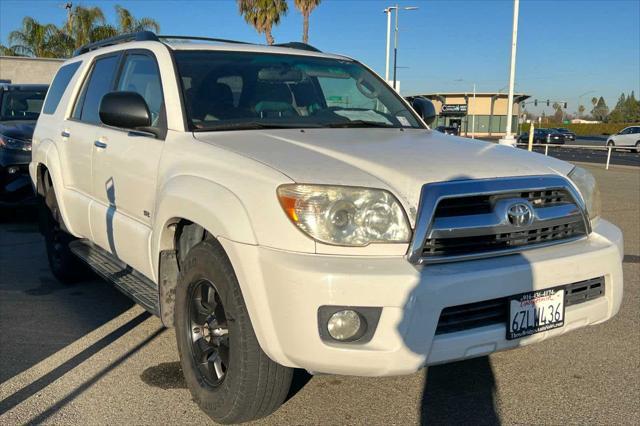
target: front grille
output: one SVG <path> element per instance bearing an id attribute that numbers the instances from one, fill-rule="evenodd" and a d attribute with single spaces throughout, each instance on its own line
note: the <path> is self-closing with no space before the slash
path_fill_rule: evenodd
<path id="1" fill-rule="evenodd" d="M 496 324 L 505 324 L 508 318 L 509 298 L 504 297 L 490 300 L 444 308 L 441 313 L 435 334 L 438 335 L 473 329 Z M 564 300 L 565 307 L 579 304 L 602 297 L 605 293 L 605 283 L 604 276 L 592 279 L 578 282 L 564 286 L 565 293 Z"/>
<path id="2" fill-rule="evenodd" d="M 585 235 L 584 225 L 582 219 L 568 223 L 547 227 L 540 227 L 516 232 L 493 234 L 469 237 L 427 239 L 423 248 L 422 257 L 446 256 L 455 256 L 503 250 L 529 245 L 559 241 Z"/>
<path id="3" fill-rule="evenodd" d="M 547 207 L 563 203 L 571 203 L 572 199 L 566 191 L 560 190 L 546 190 L 544 191 L 530 191 L 512 192 L 495 195 L 479 195 L 450 198 L 443 199 L 438 205 L 435 212 L 434 217 L 467 216 L 488 213 L 492 212 L 492 206 L 497 199 L 512 198 L 521 198 L 527 200 L 535 207 Z"/>

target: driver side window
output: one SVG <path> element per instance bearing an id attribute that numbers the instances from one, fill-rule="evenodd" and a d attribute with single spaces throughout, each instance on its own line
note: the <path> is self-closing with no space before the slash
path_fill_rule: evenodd
<path id="1" fill-rule="evenodd" d="M 117 87 L 117 91 L 122 91 L 135 92 L 141 95 L 147 103 L 151 116 L 151 127 L 158 127 L 164 109 L 163 96 L 160 77 L 158 69 L 154 59 L 150 55 L 133 53 L 126 56 L 122 71 Z"/>

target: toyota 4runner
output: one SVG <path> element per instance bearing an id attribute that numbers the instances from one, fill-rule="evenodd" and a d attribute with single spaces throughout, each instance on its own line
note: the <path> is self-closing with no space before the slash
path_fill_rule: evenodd
<path id="1" fill-rule="evenodd" d="M 323 53 L 308 45 L 293 43 L 268 47 L 214 39 L 188 39 L 141 32 L 84 46 L 60 68 L 48 93 L 34 135 L 30 174 L 42 204 L 41 225 L 53 274 L 62 281 L 80 280 L 85 263 L 175 330 L 183 373 L 195 401 L 212 419 L 229 424 L 268 415 L 284 401 L 296 367 L 315 373 L 374 376 L 410 374 L 428 365 L 460 360 L 534 343 L 612 318 L 621 305 L 623 240 L 619 229 L 600 217 L 599 192 L 591 173 L 562 161 L 518 149 L 441 134 L 427 127 L 436 115 L 432 103 L 419 97 L 408 104 L 369 68 L 348 57 Z"/>

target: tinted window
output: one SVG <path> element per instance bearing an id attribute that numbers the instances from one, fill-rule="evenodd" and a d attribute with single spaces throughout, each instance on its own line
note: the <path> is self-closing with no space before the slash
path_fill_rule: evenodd
<path id="1" fill-rule="evenodd" d="M 145 100 L 151 113 L 152 119 L 152 126 L 156 127 L 162 110 L 163 102 L 161 83 L 158 69 L 153 58 L 147 55 L 139 54 L 127 55 L 118 86 L 116 91 L 129 91 L 139 93 Z"/>
<path id="2" fill-rule="evenodd" d="M 238 52 L 220 52 L 178 51 L 175 56 L 182 84 L 188 119 L 192 130 L 221 130 L 269 127 L 295 128 L 314 127 L 423 127 L 411 110 L 402 102 L 400 97 L 381 80 L 356 61 L 291 55 Z"/>
<path id="3" fill-rule="evenodd" d="M 117 67 L 119 56 L 110 56 L 96 60 L 89 78 L 86 82 L 80 99 L 74 113 L 74 118 L 78 118 L 82 121 L 94 124 L 100 124 L 99 111 L 99 106 L 103 96 L 107 93 L 111 91 L 113 79 Z"/>
<path id="4" fill-rule="evenodd" d="M 0 109 L 0 120 L 37 120 L 41 110 L 44 98 L 46 94 L 46 90 L 10 90 L 5 92 L 1 98 Z"/>
<path id="5" fill-rule="evenodd" d="M 51 85 L 41 113 L 48 114 L 53 114 L 55 111 L 66 88 L 81 63 L 80 61 L 68 64 L 60 68 Z"/>

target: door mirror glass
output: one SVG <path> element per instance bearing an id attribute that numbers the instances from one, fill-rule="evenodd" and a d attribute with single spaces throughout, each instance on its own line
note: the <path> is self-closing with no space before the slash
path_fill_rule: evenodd
<path id="1" fill-rule="evenodd" d="M 143 97 L 139 94 L 135 92 L 124 92 L 112 92 L 103 96 L 100 105 L 99 113 L 101 121 L 107 125 L 115 127 L 134 130 L 138 129 L 145 130 L 144 128 L 151 125 L 151 115 L 148 107 Z"/>
<path id="2" fill-rule="evenodd" d="M 429 125 L 433 123 L 436 117 L 436 111 L 434 106 L 432 102 L 425 98 L 417 97 L 412 100 L 411 104 L 413 108 L 424 121 Z"/>

